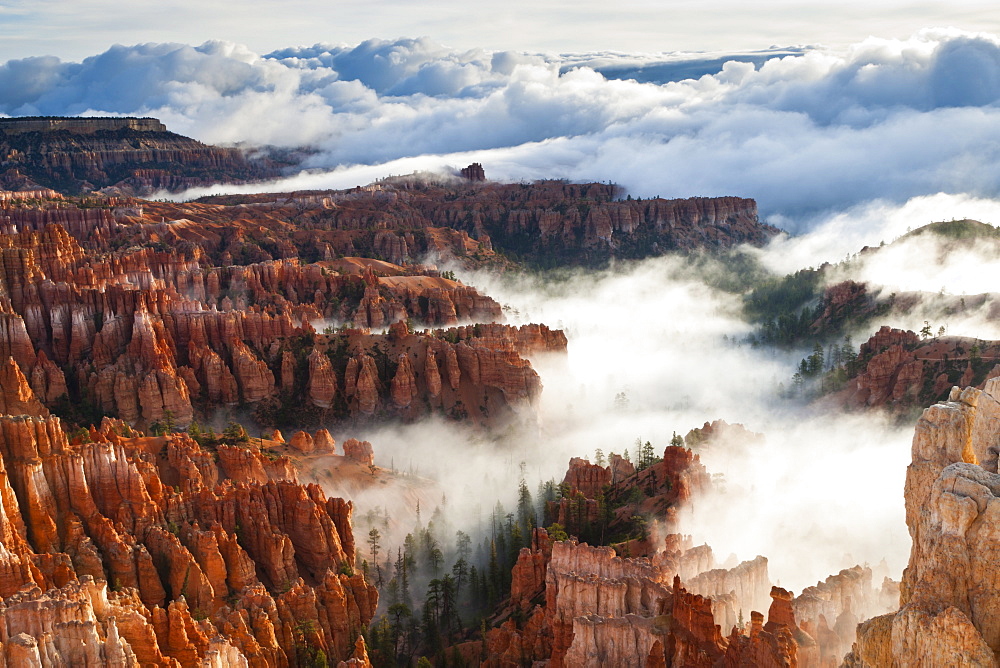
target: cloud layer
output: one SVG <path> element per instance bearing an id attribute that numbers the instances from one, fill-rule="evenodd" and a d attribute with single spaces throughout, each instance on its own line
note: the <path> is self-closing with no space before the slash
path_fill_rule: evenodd
<path id="1" fill-rule="evenodd" d="M 819 48 L 692 58 L 619 54 L 532 55 L 508 51 L 454 51 L 424 39 L 370 40 L 353 47 L 321 45 L 283 49 L 263 56 L 231 43 L 119 45 L 76 64 L 45 56 L 0 64 L 0 114 L 138 114 L 159 116 L 174 130 L 208 142 L 316 147 L 308 166 L 321 172 L 310 176 L 313 187 L 342 185 L 365 175 L 484 162 L 489 177 L 511 179 L 550 177 L 619 181 L 639 196 L 738 195 L 756 197 L 764 214 L 790 231 L 802 231 L 824 214 L 878 199 L 893 203 L 939 192 L 987 197 L 1000 196 L 1000 41 L 996 36 L 930 29 L 903 41 L 871 38 L 839 53 Z M 698 79 L 675 79 L 704 72 Z"/>
<path id="2" fill-rule="evenodd" d="M 470 282 L 517 310 L 508 314 L 516 322 L 541 321 L 564 328 L 570 340 L 568 358 L 534 360 L 545 386 L 541 401 L 542 429 L 538 436 L 514 439 L 507 456 L 529 462 L 529 471 L 562 478 L 568 458 L 633 449 L 635 439 L 648 440 L 661 452 L 675 432 L 683 435 L 707 421 L 723 419 L 764 435 L 763 442 L 731 441 L 698 451 L 710 473 L 724 475 L 726 488 L 695 500 L 692 512 L 682 517 L 682 531 L 710 544 L 721 562 L 733 553 L 741 560 L 764 554 L 769 558 L 771 576 L 796 591 L 855 563 L 879 564 L 884 558 L 894 577 L 898 577 L 908 557 L 909 541 L 903 517 L 902 486 L 913 427 L 893 425 L 877 416 L 833 414 L 810 410 L 776 396 L 777 385 L 788 379 L 803 351 L 783 353 L 737 344 L 749 327 L 740 319 L 738 299 L 709 288 L 681 262 L 673 258 L 657 258 L 602 272 L 581 272 L 556 283 L 520 276 L 463 275 Z"/>

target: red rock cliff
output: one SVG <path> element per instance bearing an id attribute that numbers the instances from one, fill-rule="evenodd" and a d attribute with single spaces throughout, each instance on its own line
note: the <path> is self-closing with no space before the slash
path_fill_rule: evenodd
<path id="1" fill-rule="evenodd" d="M 189 665 L 210 660 L 249 661 L 251 665 L 288 665 L 306 645 L 337 659 L 351 657 L 359 631 L 373 616 L 378 595 L 360 574 L 351 574 L 355 562 L 349 503 L 325 497 L 319 487 L 299 485 L 286 460 L 273 462 L 248 443 L 238 447 L 219 445 L 213 454 L 185 435 L 153 438 L 119 436 L 125 425 L 107 420 L 100 430 L 91 430 L 87 442 L 70 445 L 56 417 L 1 416 L 0 423 L 0 584 L 4 624 L 3 656 L 10 662 L 39 654 L 54 663 L 87 661 L 86 656 L 121 657 L 125 663 Z"/>

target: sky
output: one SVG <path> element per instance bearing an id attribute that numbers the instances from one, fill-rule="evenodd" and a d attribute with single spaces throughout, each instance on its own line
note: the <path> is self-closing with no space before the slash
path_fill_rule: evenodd
<path id="1" fill-rule="evenodd" d="M 688 1 L 624 0 L 613 4 L 591 0 L 561 0 L 544 3 L 504 0 L 414 2 L 405 0 L 289 0 L 279 3 L 262 0 L 249 0 L 238 4 L 187 0 L 172 0 L 156 3 L 124 3 L 107 0 L 4 0 L 0 5 L 0 60 L 45 55 L 77 60 L 103 50 L 115 43 L 174 42 L 197 44 L 213 39 L 237 42 L 259 52 L 314 43 L 355 44 L 370 38 L 428 37 L 453 48 L 511 49 L 532 52 L 615 50 L 625 52 L 727 51 L 809 44 L 846 45 L 873 35 L 900 39 L 928 26 L 951 26 L 974 31 L 1000 32 L 1000 19 L 992 3 L 982 2 L 820 1 L 771 0 L 749 3 L 728 0 Z"/>

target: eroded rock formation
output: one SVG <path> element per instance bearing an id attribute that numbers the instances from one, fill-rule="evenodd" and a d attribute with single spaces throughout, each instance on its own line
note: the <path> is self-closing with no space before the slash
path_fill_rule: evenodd
<path id="1" fill-rule="evenodd" d="M 255 415 L 268 426 L 286 425 L 291 417 L 315 424 L 329 419 L 399 417 L 411 420 L 433 411 L 482 424 L 499 424 L 536 399 L 541 383 L 524 356 L 566 349 L 564 334 L 539 325 L 509 326 L 491 323 L 412 333 L 405 323 L 414 316 L 436 325 L 499 316 L 499 305 L 451 279 L 413 274 L 415 268 L 386 269 L 390 276 L 379 278 L 370 264 L 361 263 L 356 274 L 283 260 L 247 266 L 211 267 L 202 246 L 189 244 L 168 252 L 134 247 L 101 255 L 89 255 L 82 244 L 101 246 L 103 237 L 91 232 L 141 228 L 140 240 L 150 241 L 143 224 L 85 227 L 74 238 L 57 222 L 25 226 L 13 223 L 8 234 L 0 233 L 0 358 L 12 357 L 40 401 L 50 408 L 63 398 L 144 427 L 156 423 L 189 424 L 197 412 L 209 413 L 214 407 L 263 406 Z M 351 318 L 363 313 L 362 328 L 318 334 L 308 321 L 321 317 Z M 366 328 L 375 322 L 391 325 L 388 334 L 373 334 Z M 24 218 L 17 208 L 11 220 Z"/>
<path id="2" fill-rule="evenodd" d="M 856 374 L 848 380 L 846 388 L 833 396 L 833 400 L 851 407 L 878 407 L 885 406 L 903 408 L 928 405 L 946 397 L 951 387 L 974 385 L 982 388 L 985 381 L 1000 374 L 1000 343 L 962 337 L 921 338 L 915 333 L 884 326 L 860 347 Z"/>
<path id="3" fill-rule="evenodd" d="M 120 191 L 151 193 L 159 189 L 175 190 L 225 181 L 242 181 L 276 175 L 276 168 L 263 161 L 248 160 L 239 149 L 213 147 L 170 132 L 155 118 L 25 118 L 0 119 L 0 150 L 6 157 L 5 164 L 38 183 L 74 194 L 111 186 Z"/>
<path id="4" fill-rule="evenodd" d="M 667 446 L 662 457 L 641 470 L 616 455 L 612 455 L 610 463 L 603 467 L 591 464 L 585 459 L 573 458 L 563 483 L 569 492 L 560 499 L 548 504 L 548 514 L 572 535 L 594 537 L 594 531 L 603 521 L 610 533 L 628 524 L 635 515 L 654 516 L 668 534 L 676 531 L 676 514 L 678 505 L 688 502 L 694 494 L 709 489 L 711 478 L 697 455 L 683 446 Z M 630 554 L 652 556 L 660 547 L 647 540 L 639 540 L 623 546 Z M 602 520 L 598 494 L 603 499 L 602 503 L 613 510 Z"/>
<path id="5" fill-rule="evenodd" d="M 499 619 L 509 618 L 486 635 L 486 666 L 531 666 L 545 661 L 550 666 L 805 666 L 813 668 L 836 666 L 855 639 L 856 622 L 892 609 L 899 585 L 881 575 L 880 587 L 873 586 L 873 569 L 859 566 L 844 570 L 796 596 L 770 582 L 767 559 L 762 556 L 720 569 L 709 545 L 693 545 L 689 537 L 669 532 L 657 545 L 652 537 L 620 543 L 610 547 L 593 547 L 574 539 L 553 542 L 545 530 L 535 529 L 531 547 L 522 549 L 512 570 L 511 596 Z M 584 459 L 573 458 L 561 487 L 564 499 L 549 505 L 549 519 L 596 534 L 588 524 L 603 525 L 605 532 L 613 533 L 615 524 L 641 511 L 659 536 L 672 525 L 672 517 L 683 504 L 697 503 L 696 495 L 709 485 L 709 475 L 691 450 L 670 445 L 661 459 L 645 463 L 641 470 L 614 454 L 608 466 L 596 466 Z M 751 444 L 761 437 L 739 426 L 719 422 L 704 426 L 693 439 L 701 447 L 711 447 L 723 438 Z M 607 512 L 616 504 L 616 484 L 625 490 L 642 490 L 643 501 L 632 491 L 623 513 Z"/>
<path id="6" fill-rule="evenodd" d="M 355 561 L 350 502 L 326 498 L 320 487 L 299 485 L 287 459 L 267 457 L 249 441 L 232 445 L 216 443 L 212 452 L 184 434 L 167 437 L 121 436 L 128 431 L 124 423 L 108 420 L 80 441 L 68 442 L 57 417 L 0 416 L 0 641 L 8 665 L 62 665 L 290 665 L 309 647 L 337 660 L 354 656 L 357 636 L 374 614 L 378 595 L 353 568 Z"/>
<path id="7" fill-rule="evenodd" d="M 596 548 L 570 541 L 550 543 L 543 530 L 536 530 L 531 549 L 523 549 L 513 572 L 512 602 L 521 608 L 522 624 L 509 620 L 486 635 L 487 656 L 484 666 L 529 666 L 544 660 L 550 666 L 609 666 L 820 665 L 817 643 L 795 623 L 791 593 L 767 583 L 766 560 L 759 558 L 730 571 L 709 571 L 695 578 L 699 585 L 712 588 L 736 587 L 723 593 L 702 596 L 686 589 L 673 568 L 645 558 L 621 558 L 609 547 Z M 730 615 L 735 602 L 754 598 L 769 606 L 768 623 L 760 612 L 750 611 L 750 624 L 739 628 L 735 615 L 727 637 L 716 619 Z M 696 563 L 699 556 L 684 561 Z"/>
<path id="8" fill-rule="evenodd" d="M 859 625 L 857 641 L 846 665 L 962 665 L 995 666 L 1000 648 L 1000 634 L 996 555 L 1000 553 L 996 542 L 997 510 L 1000 506 L 1000 476 L 997 471 L 997 444 L 1000 433 L 1000 379 L 987 380 L 984 390 L 953 388 L 947 401 L 926 408 L 916 427 L 905 487 L 906 519 L 913 543 L 900 590 L 899 610 Z"/>
<path id="9" fill-rule="evenodd" d="M 612 258 L 642 258 L 677 249 L 725 248 L 742 243 L 765 244 L 778 230 L 758 221 L 755 201 L 736 197 L 629 200 L 617 186 L 605 184 L 573 184 L 557 181 L 541 181 L 530 185 L 486 183 L 472 187 L 403 179 L 345 191 L 328 191 L 284 196 L 273 194 L 205 198 L 202 208 L 187 206 L 187 210 L 203 211 L 210 205 L 246 205 L 233 219 L 251 214 L 261 217 L 280 215 L 313 233 L 309 250 L 323 248 L 320 257 L 330 254 L 357 255 L 360 247 L 371 247 L 390 262 L 402 264 L 429 252 L 468 264 L 501 263 L 493 248 L 535 264 L 596 264 Z M 190 218 L 172 213 L 178 206 L 155 207 L 168 213 L 169 219 Z M 304 241 L 286 232 L 282 235 L 301 248 Z"/>

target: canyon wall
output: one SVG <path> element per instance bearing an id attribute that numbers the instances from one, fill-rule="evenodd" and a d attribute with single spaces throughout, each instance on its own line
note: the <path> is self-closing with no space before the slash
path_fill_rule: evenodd
<path id="1" fill-rule="evenodd" d="M 180 189 L 222 182 L 237 182 L 277 176 L 277 167 L 266 160 L 250 160 L 240 149 L 210 146 L 168 131 L 158 120 L 150 118 L 71 118 L 26 117 L 0 119 L 0 151 L 4 156 L 2 181 L 19 181 L 26 178 L 32 183 L 71 194 L 78 194 L 110 187 L 116 192 L 152 194 L 157 188 Z"/>

